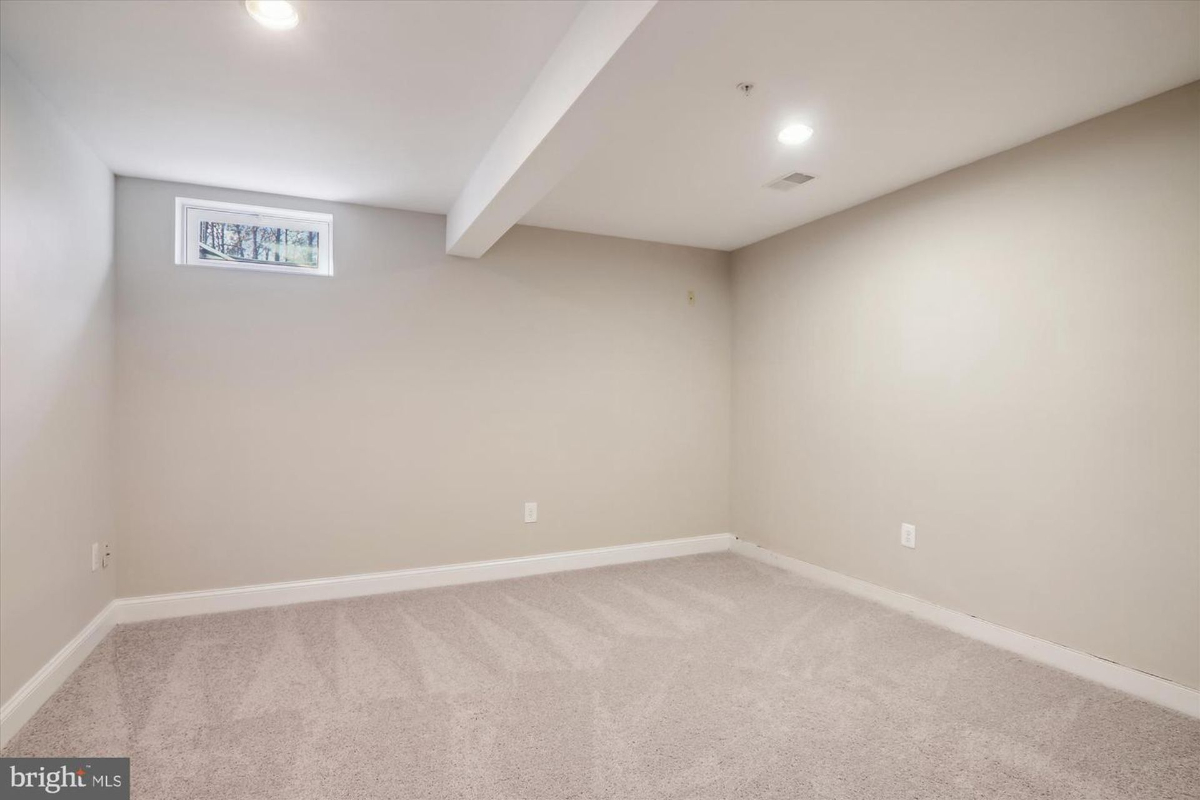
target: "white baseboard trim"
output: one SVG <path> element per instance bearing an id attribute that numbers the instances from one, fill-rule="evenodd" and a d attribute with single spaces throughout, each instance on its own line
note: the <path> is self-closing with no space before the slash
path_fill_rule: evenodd
<path id="1" fill-rule="evenodd" d="M 7 701 L 0 708 L 0 747 L 4 746 L 64 682 L 105 637 L 114 625 L 114 600 L 98 614 L 70 641 L 59 651 Z"/>
<path id="2" fill-rule="evenodd" d="M 788 571 L 881 604 L 977 640 L 1193 717 L 1200 718 L 1200 691 L 1107 660 L 1020 632 L 889 589 L 830 570 L 792 557 L 781 555 L 741 539 L 735 539 L 731 548 L 733 552 Z"/>
<path id="3" fill-rule="evenodd" d="M 116 600 L 116 623 L 124 623 L 352 597 L 505 579 L 695 554 L 728 550 L 735 538 L 731 533 L 702 536 L 477 562 L 230 588 L 127 598 Z"/>

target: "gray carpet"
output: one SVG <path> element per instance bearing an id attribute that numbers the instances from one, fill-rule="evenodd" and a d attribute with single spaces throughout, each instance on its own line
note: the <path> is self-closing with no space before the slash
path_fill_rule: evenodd
<path id="1" fill-rule="evenodd" d="M 135 798 L 524 798 L 1049 798 L 1194 798 L 1200 796 L 1200 723 L 738 556 L 714 554 L 510 581 L 132 625 L 117 628 L 11 743 L 3 755 L 131 755 Z"/>

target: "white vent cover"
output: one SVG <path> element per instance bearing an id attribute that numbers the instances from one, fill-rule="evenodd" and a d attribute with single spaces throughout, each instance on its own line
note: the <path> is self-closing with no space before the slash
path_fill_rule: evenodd
<path id="1" fill-rule="evenodd" d="M 787 191 L 814 179 L 814 176 L 809 175 L 797 172 L 793 172 L 767 184 L 767 188 L 770 188 L 781 191 Z"/>

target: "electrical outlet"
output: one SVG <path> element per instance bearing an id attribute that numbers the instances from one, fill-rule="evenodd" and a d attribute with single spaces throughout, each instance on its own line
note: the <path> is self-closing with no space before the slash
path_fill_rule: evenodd
<path id="1" fill-rule="evenodd" d="M 526 502 L 524 508 L 524 523 L 536 523 L 538 518 L 537 502 Z"/>
<path id="2" fill-rule="evenodd" d="M 916 530 L 915 525 L 904 523 L 901 526 L 900 542 L 904 547 L 912 548 L 916 548 Z"/>
<path id="3" fill-rule="evenodd" d="M 93 543 L 91 547 L 91 571 L 97 571 L 100 567 L 101 560 L 100 551 L 100 543 Z"/>
<path id="4" fill-rule="evenodd" d="M 103 550 L 101 562 L 101 568 L 108 568 L 111 557 L 111 546 L 108 542 L 103 545 Z"/>

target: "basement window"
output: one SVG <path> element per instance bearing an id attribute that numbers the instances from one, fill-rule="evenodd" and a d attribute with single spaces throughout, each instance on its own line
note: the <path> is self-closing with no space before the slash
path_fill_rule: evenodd
<path id="1" fill-rule="evenodd" d="M 333 275 L 332 246 L 332 214 L 183 198 L 176 198 L 176 264 L 324 276 Z"/>

